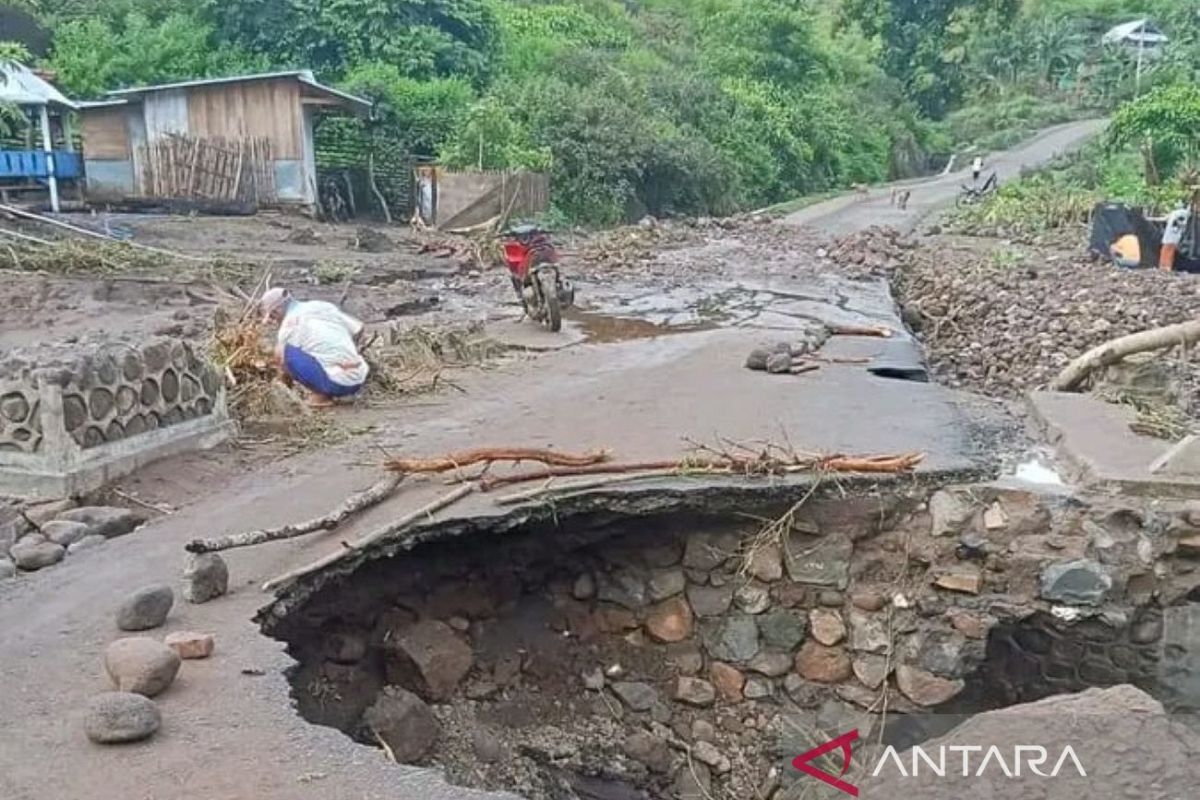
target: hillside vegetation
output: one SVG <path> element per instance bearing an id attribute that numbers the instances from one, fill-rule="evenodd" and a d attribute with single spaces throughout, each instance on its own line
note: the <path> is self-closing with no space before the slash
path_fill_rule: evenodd
<path id="1" fill-rule="evenodd" d="M 85 98 L 128 85 L 268 69 L 311 68 L 321 78 L 379 103 L 371 135 L 390 148 L 440 158 L 453 166 L 547 168 L 553 175 L 556 212 L 580 223 L 607 224 L 649 213 L 723 214 L 839 187 L 919 174 L 956 148 L 1005 146 L 1035 128 L 1113 106 L 1134 93 L 1131 54 L 1099 45 L 1107 27 L 1146 10 L 1174 37 L 1166 56 L 1149 65 L 1144 83 L 1180 83 L 1196 78 L 1200 4 L 1171 0 L 722 0 L 41 0 L 15 3 L 40 20 L 50 37 L 42 59 L 69 93 Z"/>

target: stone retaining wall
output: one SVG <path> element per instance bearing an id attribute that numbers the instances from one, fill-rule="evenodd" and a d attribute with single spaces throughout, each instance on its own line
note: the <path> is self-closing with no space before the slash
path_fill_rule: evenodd
<path id="1" fill-rule="evenodd" d="M 10 358 L 0 366 L 0 494 L 41 497 L 74 495 L 89 491 L 156 458 L 193 448 L 212 446 L 228 436 L 232 427 L 227 415 L 222 376 L 185 341 L 163 338 L 139 345 L 110 344 L 71 357 L 43 355 L 35 359 Z"/>
<path id="2" fill-rule="evenodd" d="M 367 563 L 342 584 L 327 584 L 273 629 L 301 664 L 292 678 L 303 715 L 374 743 L 381 736 L 411 761 L 437 760 L 456 779 L 543 797 L 534 752 L 587 771 L 593 763 L 624 764 L 618 776 L 657 797 L 691 797 L 689 783 L 698 775 L 715 796 L 771 796 L 770 779 L 744 767 L 784 763 L 788 727 L 870 730 L 861 720 L 885 708 L 921 724 L 931 715 L 962 715 L 1065 691 L 1132 682 L 1166 698 L 1168 687 L 1182 700 L 1200 701 L 1200 669 L 1183 655 L 1200 649 L 1200 626 L 1164 623 L 1164 616 L 1180 615 L 1199 580 L 1200 515 L 1090 506 L 1066 496 L 982 485 L 941 490 L 813 499 L 792 514 L 781 536 L 763 537 L 756 522 L 682 519 L 631 519 L 602 531 L 570 520 L 518 536 L 435 543 L 407 556 Z M 410 713 L 423 715 L 429 735 L 419 746 L 401 736 Z M 469 752 L 481 740 L 513 755 L 481 765 Z M 691 747 L 688 763 L 651 741 L 670 741 Z"/>

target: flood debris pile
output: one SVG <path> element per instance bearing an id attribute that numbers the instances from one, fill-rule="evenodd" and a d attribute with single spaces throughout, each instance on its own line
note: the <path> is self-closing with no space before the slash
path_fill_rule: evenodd
<path id="1" fill-rule="evenodd" d="M 889 276 L 900 267 L 906 257 L 916 245 L 914 241 L 897 230 L 886 226 L 872 226 L 863 231 L 835 239 L 825 251 L 824 257 L 837 264 L 841 271 L 858 276 Z"/>
<path id="2" fill-rule="evenodd" d="M 1179 654 L 1197 651 L 1190 598 L 1200 584 L 1200 520 L 1186 513 L 1112 508 L 992 485 L 937 490 L 914 488 L 862 494 L 815 494 L 785 511 L 754 510 L 773 524 L 691 514 L 624 518 L 573 511 L 571 502 L 556 503 L 557 525 L 529 520 L 503 537 L 482 530 L 466 539 L 434 540 L 409 554 L 365 562 L 344 578 L 295 585 L 264 617 L 267 633 L 285 640 L 298 665 L 290 677 L 302 716 L 386 749 L 397 761 L 441 765 L 456 782 L 545 798 L 598 790 L 622 797 L 716 797 L 783 797 L 782 771 L 795 730 L 844 730 L 871 714 L 970 713 L 1094 685 L 1135 684 L 1181 707 L 1200 675 L 1200 667 Z"/>
<path id="3" fill-rule="evenodd" d="M 1153 271 L 1118 270 L 1066 253 L 1047 254 L 1008 247 L 989 249 L 969 240 L 936 237 L 910 253 L 893 278 L 905 321 L 922 341 L 938 379 L 947 384 L 1007 398 L 1048 383 L 1073 359 L 1087 350 L 1119 336 L 1191 319 L 1200 285 L 1190 274 L 1165 277 Z"/>

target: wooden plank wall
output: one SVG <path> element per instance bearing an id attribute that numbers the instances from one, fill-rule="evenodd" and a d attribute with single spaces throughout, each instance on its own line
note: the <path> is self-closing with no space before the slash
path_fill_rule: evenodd
<path id="1" fill-rule="evenodd" d="M 189 135 L 199 138 L 238 140 L 249 138 L 267 138 L 270 142 L 273 159 L 300 160 L 303 152 L 303 128 L 299 83 L 294 79 L 277 79 L 194 87 L 188 90 Z"/>
<path id="2" fill-rule="evenodd" d="M 127 108 L 123 107 L 87 109 L 82 112 L 83 151 L 86 159 L 103 160 L 128 160 L 131 156 L 131 151 L 126 121 Z"/>

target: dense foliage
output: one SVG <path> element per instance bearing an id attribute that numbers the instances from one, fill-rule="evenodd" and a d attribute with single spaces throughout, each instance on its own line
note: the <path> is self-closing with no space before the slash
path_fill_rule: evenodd
<path id="1" fill-rule="evenodd" d="M 1195 81 L 1200 66 L 1200 3 L 1192 0 L 616 0 L 17 0 L 14 4 L 40 20 L 52 37 L 47 63 L 68 92 L 88 98 L 125 85 L 270 69 L 302 68 L 378 103 L 365 135 L 378 145 L 469 167 L 550 169 L 557 210 L 578 221 L 604 224 L 648 213 L 720 214 L 847 185 L 912 175 L 936 165 L 932 155 L 971 145 L 1000 148 L 1040 126 L 1116 105 L 1136 92 L 1134 58 L 1127 48 L 1101 47 L 1100 36 L 1112 25 L 1148 11 L 1173 39 L 1164 56 L 1143 64 L 1142 88 Z"/>

